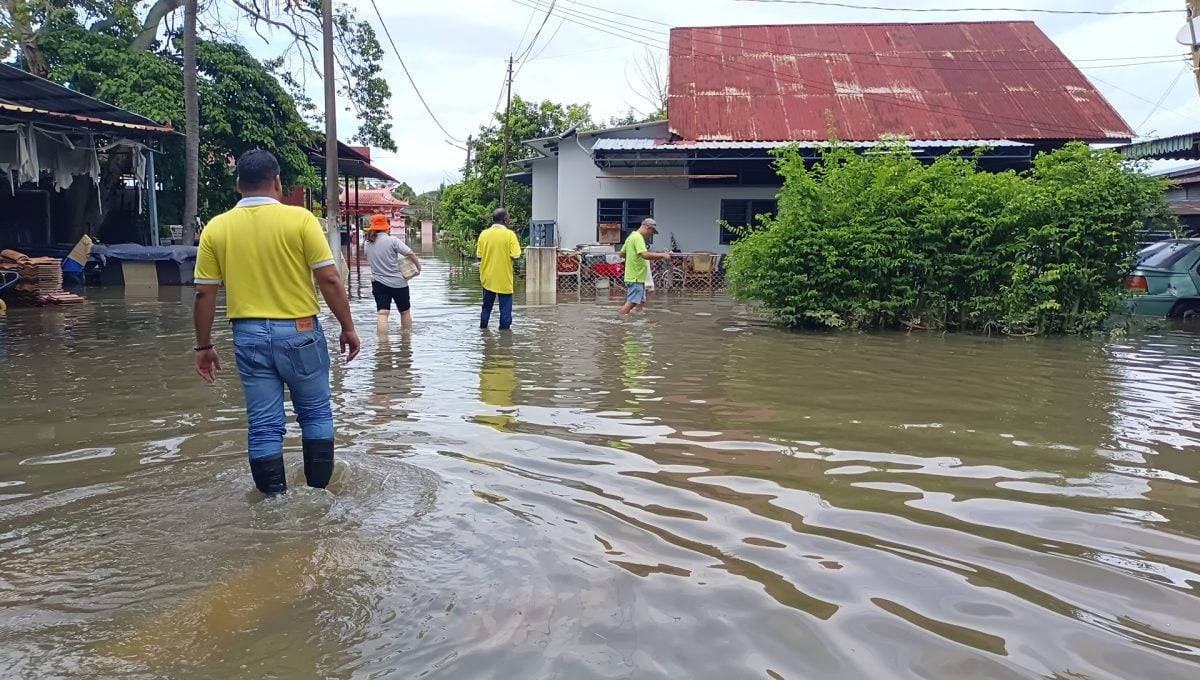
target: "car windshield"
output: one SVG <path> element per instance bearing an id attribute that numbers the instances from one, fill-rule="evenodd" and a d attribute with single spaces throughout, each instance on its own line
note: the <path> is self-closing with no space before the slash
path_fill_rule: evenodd
<path id="1" fill-rule="evenodd" d="M 1169 269 L 1197 248 L 1200 244 L 1186 241 L 1172 241 L 1163 244 L 1141 259 L 1139 266 L 1165 269 Z"/>

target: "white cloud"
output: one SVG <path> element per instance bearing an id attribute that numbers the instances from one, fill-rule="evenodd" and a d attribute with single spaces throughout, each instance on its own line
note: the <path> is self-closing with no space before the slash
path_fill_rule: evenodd
<path id="1" fill-rule="evenodd" d="M 1012 12 L 899 13 L 727 0 L 561 0 L 557 4 L 656 34 L 661 45 L 667 39 L 667 27 L 635 22 L 612 13 L 621 13 L 673 25 L 709 25 L 775 23 L 874 22 L 1032 19 L 1066 52 L 1140 134 L 1166 135 L 1200 129 L 1200 109 L 1194 76 L 1184 71 L 1184 48 L 1174 41 L 1185 13 L 1141 16 L 1061 16 Z M 442 0 L 430 4 L 377 0 L 386 22 L 427 102 L 445 127 L 458 138 L 465 138 L 490 118 L 501 89 L 507 56 L 516 50 L 527 25 L 526 43 L 545 15 L 526 6 L 534 0 Z M 625 74 L 646 49 L 636 42 L 576 25 L 551 17 L 533 53 L 546 50 L 522 68 L 513 90 L 528 99 L 591 103 L 597 119 L 619 114 L 638 102 Z M 421 191 L 434 188 L 446 177 L 456 177 L 466 155 L 450 145 L 422 107 L 380 31 L 387 54 L 385 70 L 393 91 L 393 116 L 399 153 L 376 152 L 377 165 Z M 1054 3 L 1056 9 L 1118 10 L 1173 9 L 1182 4 L 1174 0 L 1078 0 Z M 985 7 L 1046 7 L 1041 0 L 907 0 L 904 6 L 936 8 L 958 4 Z M 1092 68 L 1112 62 L 1088 61 L 1115 57 L 1169 55 L 1180 54 L 1178 62 L 1119 68 Z M 363 17 L 375 18 L 369 0 L 353 0 Z M 340 136 L 347 139 L 355 126 L 343 113 Z M 1154 106 L 1178 75 L 1179 81 L 1159 108 Z M 611 32 L 627 33 L 614 25 Z M 865 4 L 886 3 L 845 0 Z"/>

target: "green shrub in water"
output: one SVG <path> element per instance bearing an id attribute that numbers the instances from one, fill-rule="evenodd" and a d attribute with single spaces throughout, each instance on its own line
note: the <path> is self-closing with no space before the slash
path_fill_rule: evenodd
<path id="1" fill-rule="evenodd" d="M 865 329 L 916 329 L 1033 334 L 1079 333 L 1099 328 L 1118 303 L 1139 232 L 1150 223 L 1173 223 L 1165 202 L 1166 180 L 1137 173 L 1114 152 L 1094 150 L 1079 142 L 1037 157 L 1029 173 L 990 173 L 979 170 L 975 159 L 952 154 L 924 165 L 902 141 L 890 141 L 866 156 L 835 143 L 809 168 L 796 147 L 778 152 L 777 168 L 784 180 L 777 218 L 763 221 L 732 246 L 728 275 L 734 296 L 757 303 L 777 320 L 790 326 Z"/>

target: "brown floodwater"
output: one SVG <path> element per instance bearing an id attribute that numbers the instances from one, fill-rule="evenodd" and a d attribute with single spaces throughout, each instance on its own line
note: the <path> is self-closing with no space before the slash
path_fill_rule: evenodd
<path id="1" fill-rule="evenodd" d="M 354 303 L 365 343 L 362 358 L 333 375 L 341 460 L 330 492 L 302 489 L 296 427 L 288 438 L 292 493 L 268 502 L 253 493 L 244 454 L 244 418 L 226 326 L 215 336 L 228 367 L 216 387 L 204 387 L 192 372 L 190 310 L 180 289 L 143 299 L 105 290 L 77 309 L 15 310 L 0 319 L 0 677 L 33 678 L 495 678 L 499 679 L 1098 678 L 1192 679 L 1200 676 L 1200 336 L 1177 330 L 1108 341 L 915 335 L 797 334 L 758 325 L 726 298 L 655 299 L 645 317 L 620 323 L 609 299 L 519 309 L 512 335 L 478 330 L 474 273 L 434 260 L 414 286 L 416 330 L 376 338 L 368 300 Z"/>

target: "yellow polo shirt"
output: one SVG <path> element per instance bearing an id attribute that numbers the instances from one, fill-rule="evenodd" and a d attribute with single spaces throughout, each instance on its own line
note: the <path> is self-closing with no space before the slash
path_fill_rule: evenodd
<path id="1" fill-rule="evenodd" d="M 481 258 L 480 269 L 480 280 L 483 288 L 497 294 L 513 294 L 514 287 L 513 259 L 521 256 L 522 252 L 519 239 L 515 233 L 503 225 L 494 225 L 482 232 L 477 241 L 477 256 Z"/>
<path id="2" fill-rule="evenodd" d="M 316 315 L 319 311 L 312 271 L 336 263 L 320 224 L 312 214 L 303 208 L 282 205 L 273 199 L 249 198 L 242 201 L 233 209 L 212 219 L 202 232 L 195 271 L 196 284 L 224 284 L 227 292 L 227 318 L 297 319 Z"/>

